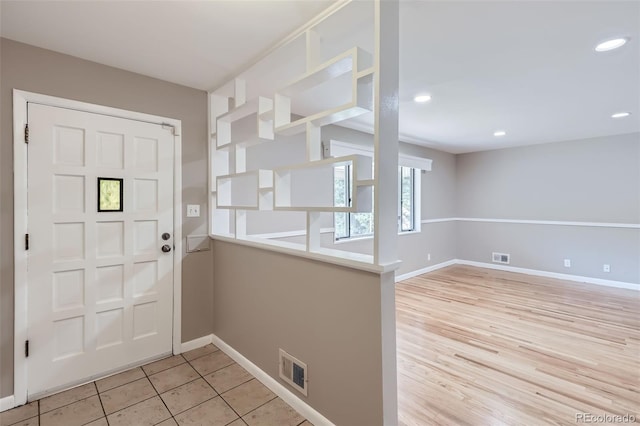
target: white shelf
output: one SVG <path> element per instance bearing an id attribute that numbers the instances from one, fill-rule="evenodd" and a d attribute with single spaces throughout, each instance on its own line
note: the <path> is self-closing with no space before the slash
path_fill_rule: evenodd
<path id="1" fill-rule="evenodd" d="M 233 138 L 231 132 L 232 123 L 257 113 L 257 134 L 259 138 L 272 140 L 274 139 L 273 128 L 273 100 L 262 97 L 251 100 L 217 117 L 216 122 L 216 132 L 212 133 L 211 137 L 216 139 L 216 147 L 221 148 L 233 143 Z"/>
<path id="2" fill-rule="evenodd" d="M 273 109 L 270 109 L 258 114 L 258 118 L 261 120 L 266 121 L 273 121 L 274 117 L 274 113 Z"/>
<path id="3" fill-rule="evenodd" d="M 309 121 L 316 126 L 324 126 L 353 118 L 371 111 L 373 107 L 373 71 L 371 59 L 371 55 L 357 46 L 333 58 L 305 74 L 277 91 L 274 104 L 274 130 L 275 134 L 293 135 L 304 131 Z M 351 72 L 352 88 L 352 96 L 350 101 L 339 106 L 322 111 L 292 122 L 290 121 L 291 111 L 291 97 L 336 78 Z"/>
<path id="4" fill-rule="evenodd" d="M 291 211 L 342 212 L 360 212 L 371 211 L 372 204 L 371 167 L 371 157 L 356 155 L 342 157 L 310 162 L 276 169 L 273 171 L 274 187 L 274 210 Z M 335 206 L 334 197 L 334 171 L 336 167 L 350 165 L 351 175 L 347 181 L 356 183 L 351 188 L 352 197 L 350 206 Z"/>
<path id="5" fill-rule="evenodd" d="M 223 209 L 258 210 L 260 209 L 269 210 L 272 208 L 272 201 L 273 197 L 269 194 L 273 188 L 273 172 L 270 170 L 255 170 L 247 172 L 220 176 L 216 177 L 216 208 Z M 268 204 L 271 199 L 271 206 Z"/>
<path id="6" fill-rule="evenodd" d="M 336 123 L 362 115 L 371 111 L 371 107 L 367 106 L 361 106 L 356 102 L 350 102 L 341 106 L 328 110 L 317 113 L 277 127 L 273 130 L 276 134 L 289 135 L 294 135 L 305 131 L 307 122 L 311 122 L 316 126 L 323 126 Z"/>
<path id="7" fill-rule="evenodd" d="M 245 103 L 217 117 L 217 122 L 228 122 L 230 123 L 239 120 L 257 112 L 258 110 L 258 103 L 257 99 L 253 99 L 253 100 L 245 102 Z"/>
<path id="8" fill-rule="evenodd" d="M 211 162 L 211 191 L 215 193 L 217 190 L 217 176 L 229 175 L 229 167 L 230 153 L 228 149 L 224 148 L 222 149 L 217 149 L 212 151 L 210 160 Z"/>
<path id="9" fill-rule="evenodd" d="M 397 268 L 397 264 L 382 265 L 375 263 L 374 257 L 348 251 L 328 249 L 321 246 L 322 223 L 327 218 L 320 212 L 372 212 L 373 190 L 379 183 L 372 178 L 372 156 L 351 154 L 338 158 L 322 159 L 320 127 L 347 120 L 372 111 L 374 104 L 374 68 L 371 54 L 358 47 L 351 48 L 316 66 L 322 53 L 321 40 L 306 37 L 306 71 L 275 91 L 273 85 L 253 87 L 255 93 L 273 92 L 273 98 L 259 97 L 249 100 L 247 86 L 243 79 L 235 79 L 210 95 L 210 174 L 211 238 L 282 252 L 379 273 L 390 271 Z M 297 134 L 307 132 L 306 138 L 299 138 L 306 143 L 306 163 L 285 166 L 274 169 L 246 170 L 255 167 L 272 167 L 271 153 L 263 160 L 250 147 L 272 140 L 280 141 L 292 139 L 280 136 Z M 272 216 L 280 218 L 292 215 L 306 220 L 305 242 L 301 244 L 258 238 L 247 233 L 254 228 L 255 219 Z M 323 103 L 323 111 L 309 111 L 308 116 L 292 121 L 292 106 L 303 105 L 316 95 L 338 93 L 342 96 L 329 96 Z M 334 196 L 335 179 L 343 179 L 342 170 L 335 167 L 348 166 L 349 172 L 344 181 L 349 187 L 349 199 L 336 203 Z M 283 148 L 279 143 L 272 146 L 277 156 Z M 283 153 L 283 159 L 276 164 L 286 164 L 287 153 Z M 296 161 L 303 161 L 296 147 Z M 296 67 L 290 71 L 285 79 L 293 75 Z M 292 211 L 304 213 L 283 213 L 283 211 Z M 254 84 L 255 74 L 249 83 Z"/>
<path id="10" fill-rule="evenodd" d="M 278 93 L 288 96 L 292 96 L 347 73 L 351 72 L 355 75 L 360 72 L 372 66 L 372 59 L 370 54 L 358 47 L 354 47 L 340 54 L 311 70 L 278 90 Z"/>

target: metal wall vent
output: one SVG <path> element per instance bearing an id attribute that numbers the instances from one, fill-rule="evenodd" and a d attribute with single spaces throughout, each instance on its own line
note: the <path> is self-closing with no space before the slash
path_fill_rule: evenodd
<path id="1" fill-rule="evenodd" d="M 279 376 L 286 382 L 307 397 L 308 378 L 307 369 L 307 365 L 281 349 L 279 349 Z"/>
<path id="2" fill-rule="evenodd" d="M 494 263 L 509 264 L 510 262 L 510 254 L 500 253 L 493 252 L 492 255 L 492 260 Z"/>

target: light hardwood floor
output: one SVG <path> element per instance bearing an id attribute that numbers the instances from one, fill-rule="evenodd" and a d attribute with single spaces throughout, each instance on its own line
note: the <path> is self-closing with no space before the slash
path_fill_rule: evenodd
<path id="1" fill-rule="evenodd" d="M 576 413 L 633 415 L 640 424 L 640 296 L 637 291 L 618 289 L 465 266 L 453 266 L 398 283 L 396 288 L 399 414 L 400 424 L 409 426 L 444 425 L 576 425 Z"/>

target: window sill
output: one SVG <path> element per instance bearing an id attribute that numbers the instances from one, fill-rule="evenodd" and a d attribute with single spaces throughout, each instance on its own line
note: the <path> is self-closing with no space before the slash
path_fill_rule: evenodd
<path id="1" fill-rule="evenodd" d="M 352 242 L 354 242 L 366 240 L 371 240 L 375 237 L 372 235 L 367 235 L 365 236 L 351 237 L 343 238 L 336 240 L 334 240 L 334 244 L 337 245 Z"/>

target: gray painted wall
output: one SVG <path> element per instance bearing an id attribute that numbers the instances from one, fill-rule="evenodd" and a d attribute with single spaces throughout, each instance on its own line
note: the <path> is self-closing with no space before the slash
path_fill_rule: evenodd
<path id="1" fill-rule="evenodd" d="M 297 257 L 220 241 L 214 241 L 214 334 L 230 345 L 267 373 L 285 385 L 278 377 L 278 349 L 281 348 L 308 364 L 309 396 L 302 399 L 337 425 L 370 426 L 382 425 L 382 360 L 380 275 L 370 273 Z"/>
<path id="2" fill-rule="evenodd" d="M 618 223 L 640 224 L 640 133 L 464 154 L 456 156 L 457 182 L 456 200 L 458 217 Z M 457 255 L 460 259 L 491 263 L 491 251 L 512 253 L 512 266 L 640 284 L 640 229 L 607 228 L 472 222 L 459 222 L 457 234 Z M 562 261 L 566 258 L 571 259 L 571 268 L 565 268 Z M 611 264 L 611 273 L 603 272 L 603 264 Z"/>
<path id="3" fill-rule="evenodd" d="M 640 223 L 640 133 L 622 135 L 463 154 L 457 156 L 457 216 L 464 217 L 603 222 Z"/>
<path id="4" fill-rule="evenodd" d="M 491 263 L 491 251 L 511 254 L 511 266 L 530 269 L 634 283 L 640 283 L 640 229 L 607 228 L 543 225 L 460 222 L 458 228 L 457 254 L 459 259 Z M 610 264 L 611 273 L 603 273 L 603 264 Z M 562 265 L 565 258 L 571 259 L 571 267 L 567 268 Z"/>
<path id="5" fill-rule="evenodd" d="M 13 394 L 13 192 L 12 88 L 65 98 L 174 118 L 182 120 L 183 204 L 201 204 L 201 218 L 183 218 L 183 236 L 194 234 L 206 234 L 207 200 L 207 96 L 205 92 L 169 83 L 1 38 L 0 51 L 0 107 L 1 111 L 0 156 L 0 398 Z M 183 275 L 182 340 L 187 341 L 212 333 L 212 291 L 211 251 L 191 254 L 183 253 Z"/>

